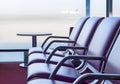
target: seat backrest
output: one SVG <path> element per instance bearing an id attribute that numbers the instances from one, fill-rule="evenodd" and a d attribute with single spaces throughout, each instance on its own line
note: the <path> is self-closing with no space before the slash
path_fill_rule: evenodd
<path id="1" fill-rule="evenodd" d="M 81 17 L 75 25 L 75 26 L 72 30 L 71 35 L 70 33 L 69 40 L 71 41 L 75 41 L 75 43 L 82 29 L 84 24 L 87 20 L 89 17 Z M 72 45 L 76 45 L 74 44 L 68 44 L 72 46 Z"/>
<path id="2" fill-rule="evenodd" d="M 120 18 L 116 17 L 108 17 L 110 18 L 106 18 L 101 22 L 96 30 L 96 32 L 95 32 L 93 37 L 90 43 L 87 55 L 92 55 L 98 57 L 96 56 L 100 57 L 104 57 L 107 58 L 107 56 L 110 51 L 109 51 L 111 47 L 115 37 L 116 37 L 116 35 L 119 29 L 120 23 Z M 96 70 L 100 71 L 101 68 L 101 64 L 104 62 L 100 61 L 95 61 L 91 60 L 93 61 L 88 61 L 86 62 L 93 66 L 95 70 L 96 68 Z"/>
<path id="3" fill-rule="evenodd" d="M 107 61 L 105 67 L 104 73 L 119 74 L 120 74 L 120 35 L 119 35 L 111 51 Z M 120 84 L 120 79 L 119 81 L 115 80 L 117 81 L 113 81 L 112 80 L 113 84 Z M 107 80 L 106 82 L 108 82 Z"/>
<path id="4" fill-rule="evenodd" d="M 80 33 L 75 46 L 85 47 L 89 47 L 88 46 L 92 38 L 92 36 L 93 36 L 96 29 L 99 24 L 103 19 L 103 17 L 90 17 L 85 23 L 82 30 L 81 29 L 81 33 Z M 77 50 L 74 51 L 78 54 L 83 54 L 83 51 Z"/>
<path id="5" fill-rule="evenodd" d="M 77 22 L 73 28 L 72 27 L 72 30 L 70 26 L 71 31 L 70 29 L 69 41 L 74 41 L 74 43 L 69 43 L 66 45 L 70 46 L 74 46 L 79 35 L 82 29 L 84 24 L 87 20 L 89 17 L 81 17 Z M 48 42 L 44 42 L 46 43 L 42 45 L 42 47 L 43 49 L 47 49 L 49 41 Z M 58 44 L 57 46 L 55 43 L 54 48 L 58 46 Z M 46 41 L 47 41 L 47 40 L 46 39 Z M 63 44 L 64 44 L 64 43 L 63 42 Z M 47 50 L 45 50 L 45 51 L 46 51 Z"/>

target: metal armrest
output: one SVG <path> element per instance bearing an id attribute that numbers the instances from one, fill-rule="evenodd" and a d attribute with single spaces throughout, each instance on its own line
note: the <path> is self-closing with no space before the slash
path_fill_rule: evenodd
<path id="1" fill-rule="evenodd" d="M 103 61 L 107 60 L 103 57 L 97 57 L 90 55 L 92 56 L 85 55 L 75 56 L 71 55 L 73 56 L 68 56 L 63 58 L 56 66 L 56 67 L 53 71 L 49 77 L 51 79 L 53 79 L 55 76 L 57 72 L 61 66 L 66 60 L 73 59 L 78 59 L 91 60 L 99 60 Z"/>
<path id="2" fill-rule="evenodd" d="M 65 39 L 69 39 L 69 37 L 65 36 L 51 36 L 47 37 L 41 46 L 42 48 L 44 46 L 47 41 L 51 38 L 58 38 Z"/>
<path id="3" fill-rule="evenodd" d="M 107 80 L 120 80 L 120 74 L 111 74 L 97 73 L 88 73 L 84 74 L 79 77 L 75 80 L 73 84 L 84 84 L 82 82 L 86 80 L 94 79 Z"/>
<path id="4" fill-rule="evenodd" d="M 62 49 L 76 49 L 83 50 L 87 50 L 87 48 L 85 47 L 81 47 L 69 46 L 59 46 L 55 48 L 52 52 L 51 54 L 50 52 L 50 54 L 46 60 L 46 63 L 49 62 L 49 61 L 53 55 L 54 55 L 57 50 Z"/>
<path id="5" fill-rule="evenodd" d="M 44 53 L 46 53 L 47 49 L 54 43 L 75 43 L 75 41 L 71 41 L 63 40 L 54 40 L 50 42 L 44 50 Z M 63 49 L 63 48 L 62 47 L 62 49 Z"/>

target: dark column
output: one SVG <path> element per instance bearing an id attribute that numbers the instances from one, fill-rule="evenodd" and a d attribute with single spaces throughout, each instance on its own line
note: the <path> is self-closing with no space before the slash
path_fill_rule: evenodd
<path id="1" fill-rule="evenodd" d="M 108 17 L 112 16 L 112 2 L 114 1 L 110 0 L 106 0 L 106 17 Z"/>
<path id="2" fill-rule="evenodd" d="M 90 0 L 86 0 L 86 16 L 90 16 Z"/>

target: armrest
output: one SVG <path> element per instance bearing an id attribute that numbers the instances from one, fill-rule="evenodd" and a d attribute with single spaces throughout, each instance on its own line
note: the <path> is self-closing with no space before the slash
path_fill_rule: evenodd
<path id="1" fill-rule="evenodd" d="M 53 79 L 57 72 L 61 66 L 66 60 L 73 59 L 78 59 L 91 60 L 99 60 L 103 61 L 107 60 L 103 57 L 97 57 L 90 55 L 92 56 L 88 55 L 90 56 L 86 55 L 79 55 L 81 56 L 77 55 L 79 56 L 75 56 L 71 55 L 73 56 L 68 56 L 63 58 L 56 66 L 56 67 L 53 71 L 49 77 L 51 79 Z"/>
<path id="2" fill-rule="evenodd" d="M 50 42 L 44 50 L 44 53 L 46 53 L 47 49 L 54 43 L 75 43 L 75 41 L 71 41 L 63 40 L 54 40 Z"/>
<path id="3" fill-rule="evenodd" d="M 51 38 L 58 38 L 65 39 L 69 39 L 69 37 L 65 36 L 49 36 L 49 38 L 48 36 L 42 44 L 41 47 L 43 47 L 47 41 Z"/>
<path id="4" fill-rule="evenodd" d="M 81 50 L 85 50 L 89 49 L 85 47 L 81 47 L 69 46 L 58 46 L 60 47 L 55 48 L 51 54 L 50 52 L 50 54 L 46 60 L 46 63 L 48 63 L 51 58 L 55 53 L 57 50 L 62 49 L 77 49 Z"/>
<path id="5" fill-rule="evenodd" d="M 69 34 L 70 37 L 72 31 L 74 27 L 70 27 Z"/>
<path id="6" fill-rule="evenodd" d="M 111 74 L 97 73 L 88 73 L 84 74 L 79 77 L 75 80 L 73 84 L 84 84 L 82 82 L 86 80 L 93 79 L 107 80 L 120 80 L 120 74 Z"/>

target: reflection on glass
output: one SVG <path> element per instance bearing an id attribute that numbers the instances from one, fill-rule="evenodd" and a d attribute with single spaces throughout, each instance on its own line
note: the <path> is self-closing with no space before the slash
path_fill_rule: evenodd
<path id="1" fill-rule="evenodd" d="M 90 0 L 90 12 L 91 16 L 104 16 L 105 18 L 106 14 L 106 0 Z"/>
<path id="2" fill-rule="evenodd" d="M 29 39 L 22 39 L 16 36 L 16 33 L 21 32 L 50 32 L 54 34 L 55 35 L 68 35 L 69 33 L 69 28 L 70 26 L 74 26 L 75 22 L 82 16 L 85 16 L 85 0 L 0 0 L 0 29 L 1 27 L 0 33 L 0 37 L 1 41 L 9 42 L 13 42 L 18 41 L 16 42 L 25 41 L 29 41 Z M 9 34 L 9 38 L 7 35 L 5 34 Z"/>
<path id="3" fill-rule="evenodd" d="M 113 16 L 119 16 L 120 18 L 120 9 L 119 4 L 120 6 L 120 0 L 113 0 Z"/>

